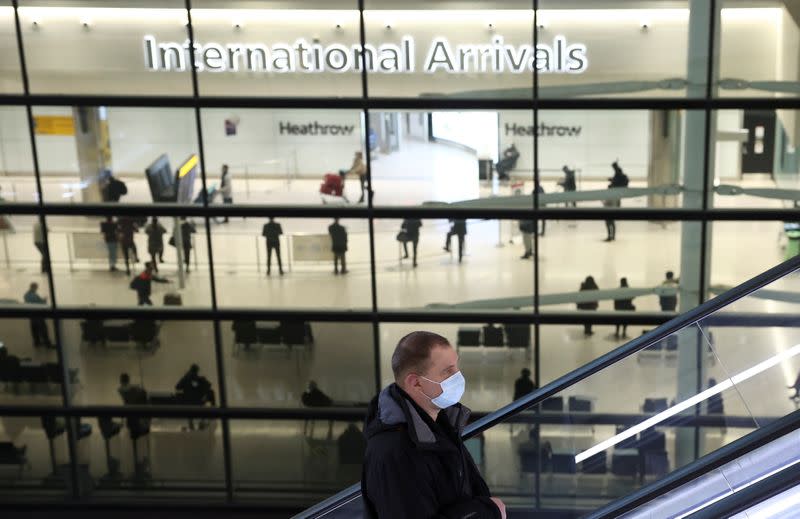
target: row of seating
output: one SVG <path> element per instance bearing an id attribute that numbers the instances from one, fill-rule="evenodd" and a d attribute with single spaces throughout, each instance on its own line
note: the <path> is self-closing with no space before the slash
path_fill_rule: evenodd
<path id="1" fill-rule="evenodd" d="M 232 329 L 234 333 L 234 353 L 242 346 L 247 349 L 254 345 L 282 345 L 288 347 L 313 345 L 314 341 L 313 334 L 310 323 L 299 321 L 282 321 L 276 326 L 257 326 L 256 320 L 237 320 L 232 323 Z"/>
<path id="2" fill-rule="evenodd" d="M 490 324 L 482 327 L 459 327 L 457 334 L 457 347 L 498 347 L 521 348 L 530 348 L 531 342 L 530 326 L 526 324 L 506 324 L 501 327 Z"/>
<path id="3" fill-rule="evenodd" d="M 605 474 L 610 471 L 612 475 L 633 477 L 640 476 L 661 476 L 669 472 L 665 433 L 649 429 L 617 444 L 612 452 L 610 466 L 608 462 L 607 451 L 602 451 L 586 459 L 579 464 L 575 462 L 576 451 L 572 449 L 549 449 L 549 442 L 540 442 L 538 449 L 533 439 L 523 442 L 518 448 L 522 473 L 530 473 L 538 471 L 566 474 Z M 617 428 L 620 433 L 625 428 Z"/>
<path id="4" fill-rule="evenodd" d="M 159 332 L 161 327 L 158 322 L 151 320 L 138 320 L 127 322 L 116 322 L 108 324 L 101 320 L 85 320 L 80 323 L 82 335 L 82 344 L 106 346 L 110 343 L 116 343 L 133 344 L 144 349 L 153 350 L 160 346 Z"/>
<path id="5" fill-rule="evenodd" d="M 11 387 L 15 392 L 19 392 L 19 384 L 26 383 L 30 385 L 32 390 L 52 384 L 57 386 L 61 386 L 63 375 L 60 365 L 56 363 L 21 363 L 12 359 L 0 364 L 0 382 L 4 383 L 7 387 Z"/>

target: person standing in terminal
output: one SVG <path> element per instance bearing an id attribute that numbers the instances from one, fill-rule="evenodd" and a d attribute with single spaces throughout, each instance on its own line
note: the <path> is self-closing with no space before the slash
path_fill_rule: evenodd
<path id="1" fill-rule="evenodd" d="M 347 274 L 346 262 L 347 240 L 348 237 L 346 228 L 339 223 L 339 218 L 337 217 L 329 227 L 328 230 L 332 243 L 332 250 L 334 257 L 334 274 L 336 275 L 340 274 L 339 265 L 341 261 L 341 274 Z"/>
<path id="2" fill-rule="evenodd" d="M 185 217 L 181 217 L 181 232 L 183 252 L 183 258 L 185 266 L 185 272 L 190 274 L 190 259 L 192 248 L 192 234 L 196 233 L 196 228 L 193 222 L 187 221 Z"/>
<path id="3" fill-rule="evenodd" d="M 505 503 L 493 496 L 461 438 L 463 427 L 468 423 L 471 411 L 459 402 L 465 390 L 465 379 L 458 365 L 458 354 L 446 338 L 431 332 L 415 331 L 401 338 L 390 360 L 395 382 L 382 390 L 369 404 L 364 430 L 367 444 L 362 473 L 361 487 L 366 517 L 383 519 L 404 518 L 434 518 L 506 519 Z"/>
<path id="4" fill-rule="evenodd" d="M 100 223 L 100 229 L 104 239 L 107 248 L 109 261 L 109 267 L 110 271 L 114 272 L 118 270 L 116 266 L 118 247 L 118 225 L 111 216 L 107 216 L 105 222 Z"/>
<path id="5" fill-rule="evenodd" d="M 409 257 L 408 249 L 407 245 L 409 241 L 412 243 L 413 257 L 413 268 L 417 268 L 417 253 L 420 229 L 422 225 L 422 221 L 420 219 L 412 218 L 406 218 L 401 224 L 401 228 L 405 235 L 406 239 L 402 241 L 404 252 L 404 260 Z"/>
<path id="6" fill-rule="evenodd" d="M 152 306 L 152 301 L 149 299 L 152 292 L 152 282 L 165 283 L 169 282 L 166 278 L 162 278 L 154 274 L 154 268 L 151 262 L 147 262 L 145 265 L 145 270 L 133 279 L 130 284 L 130 288 L 137 292 L 137 305 L 141 306 L 145 305 Z"/>
<path id="7" fill-rule="evenodd" d="M 545 194 L 544 188 L 537 182 L 534 190 L 535 196 L 541 195 Z M 540 238 L 545 236 L 546 220 L 543 219 L 538 221 L 542 222 L 541 223 L 541 230 L 539 233 Z M 544 208 L 545 204 L 540 201 L 538 206 L 540 208 Z"/>
<path id="8" fill-rule="evenodd" d="M 635 311 L 635 307 L 632 298 L 626 298 L 622 299 L 614 299 L 614 309 L 618 311 Z M 616 325 L 615 330 L 615 338 L 620 338 L 620 326 L 622 329 L 622 333 L 621 337 L 624 339 L 628 339 L 627 332 L 627 324 L 623 322 Z M 627 278 L 622 277 L 620 281 L 620 288 L 622 289 L 629 288 Z"/>
<path id="9" fill-rule="evenodd" d="M 580 286 L 580 291 L 598 290 L 598 286 L 592 276 L 587 276 Z M 577 310 L 588 310 L 595 311 L 599 308 L 599 304 L 597 301 L 586 301 L 577 303 Z M 592 324 L 587 321 L 584 325 L 584 335 L 589 336 L 593 335 Z"/>
<path id="10" fill-rule="evenodd" d="M 279 238 L 283 233 L 281 225 L 274 220 L 274 217 L 269 217 L 269 221 L 263 226 L 262 235 L 266 238 L 267 258 L 267 275 L 271 275 L 271 262 L 272 252 L 275 251 L 280 275 L 284 275 L 280 250 L 280 240 Z"/>
<path id="11" fill-rule="evenodd" d="M 232 191 L 232 183 L 231 176 L 229 170 L 229 166 L 226 164 L 222 164 L 222 171 L 220 183 L 220 191 L 223 198 L 223 203 L 227 205 L 233 204 Z M 222 223 L 229 223 L 229 218 L 227 215 Z"/>
<path id="12" fill-rule="evenodd" d="M 659 300 L 661 311 L 672 312 L 676 311 L 678 300 L 677 293 L 670 295 L 660 295 Z M 677 289 L 679 281 L 674 278 L 674 274 L 671 270 L 665 273 L 665 279 L 660 286 L 663 288 L 673 288 Z"/>
<path id="13" fill-rule="evenodd" d="M 118 218 L 119 241 L 123 252 L 125 263 L 126 274 L 130 275 L 130 265 L 138 263 L 139 259 L 134 239 L 134 234 L 138 231 L 138 227 L 135 221 L 132 217 L 125 216 Z"/>
<path id="14" fill-rule="evenodd" d="M 148 251 L 151 257 L 151 261 L 155 272 L 158 272 L 158 261 L 164 262 L 163 255 L 164 246 L 163 237 L 167 232 L 167 231 L 158 221 L 157 217 L 153 215 L 151 223 L 146 226 L 145 231 L 148 237 Z"/>
<path id="15" fill-rule="evenodd" d="M 574 192 L 577 190 L 575 175 L 575 170 L 570 169 L 566 164 L 561 168 L 565 175 L 563 179 L 558 182 L 558 185 L 562 187 L 565 193 Z M 572 201 L 565 204 L 568 207 L 576 207 L 576 202 Z"/>
<path id="16" fill-rule="evenodd" d="M 450 252 L 451 239 L 453 235 L 456 235 L 458 239 L 459 263 L 463 262 L 462 261 L 464 244 L 467 231 L 466 219 L 450 219 L 451 227 L 447 234 L 444 249 L 446 252 Z"/>
<path id="17" fill-rule="evenodd" d="M 793 389 L 795 390 L 795 394 L 789 397 L 792 400 L 800 400 L 800 373 L 798 373 L 798 374 L 795 381 L 793 385 L 789 386 L 786 387 L 789 389 Z"/>
<path id="18" fill-rule="evenodd" d="M 530 379 L 531 371 L 527 368 L 521 369 L 521 376 L 515 381 L 514 390 L 514 395 L 513 400 L 517 400 L 522 397 L 532 392 L 537 388 L 535 383 Z"/>
<path id="19" fill-rule="evenodd" d="M 48 270 L 49 261 L 45 250 L 44 235 L 40 220 L 37 217 L 33 226 L 33 239 L 34 245 L 41 254 L 41 273 L 46 273 Z"/>
<path id="20" fill-rule="evenodd" d="M 530 259 L 533 255 L 533 233 L 535 232 L 536 224 L 536 220 L 519 220 L 519 229 L 522 235 L 524 247 L 524 253 L 521 259 Z"/>
<path id="21" fill-rule="evenodd" d="M 52 344 L 49 338 L 47 326 L 45 320 L 41 318 L 30 318 L 30 326 L 32 338 L 35 347 L 43 346 L 51 348 Z M 34 282 L 29 285 L 29 289 L 24 295 L 23 299 L 26 304 L 36 304 L 40 305 L 47 304 L 47 299 L 40 296 L 37 292 L 38 288 L 38 284 Z"/>
<path id="22" fill-rule="evenodd" d="M 611 164 L 615 175 L 608 179 L 610 182 L 608 186 L 608 189 L 627 188 L 629 183 L 629 178 L 624 173 L 617 161 L 616 161 Z M 615 241 L 616 229 L 615 221 L 611 219 L 605 220 L 607 231 L 607 237 L 604 241 L 608 242 Z M 605 207 L 616 208 L 622 207 L 619 199 L 614 200 L 606 200 L 602 203 Z"/>

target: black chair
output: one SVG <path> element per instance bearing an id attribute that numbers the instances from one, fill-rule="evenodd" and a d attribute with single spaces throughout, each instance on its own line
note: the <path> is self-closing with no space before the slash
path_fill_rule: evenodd
<path id="1" fill-rule="evenodd" d="M 551 469 L 551 452 L 541 444 L 537 449 L 534 441 L 528 441 L 518 446 L 518 452 L 520 459 L 521 473 L 534 473 L 538 471 L 545 472 Z"/>
<path id="2" fill-rule="evenodd" d="M 607 471 L 607 456 L 606 451 L 602 451 L 584 460 L 581 467 L 581 472 L 587 474 L 605 474 Z"/>
<path id="3" fill-rule="evenodd" d="M 504 326 L 507 344 L 511 348 L 530 348 L 531 336 L 530 326 L 526 324 L 506 324 Z"/>
<path id="4" fill-rule="evenodd" d="M 571 412 L 592 412 L 592 403 L 589 399 L 570 396 L 568 400 L 568 410 Z"/>
<path id="5" fill-rule="evenodd" d="M 283 344 L 283 340 L 280 326 L 273 326 L 271 327 L 260 327 L 256 329 L 257 333 L 257 344 L 279 345 Z"/>
<path id="6" fill-rule="evenodd" d="M 639 461 L 638 451 L 635 449 L 615 449 L 612 455 L 611 466 L 611 471 L 613 475 L 635 477 L 637 473 Z"/>
<path id="7" fill-rule="evenodd" d="M 159 345 L 158 332 L 158 326 L 154 320 L 135 320 L 130 326 L 130 331 L 131 339 L 136 343 L 137 347 L 140 347 L 144 349 L 154 349 Z"/>
<path id="8" fill-rule="evenodd" d="M 92 319 L 83 321 L 80 323 L 82 335 L 82 343 L 91 345 L 100 344 L 104 346 L 106 345 L 106 339 L 102 320 Z"/>
<path id="9" fill-rule="evenodd" d="M 503 329 L 497 326 L 496 326 L 490 324 L 483 327 L 483 345 L 489 347 L 501 347 L 504 345 L 503 334 Z"/>
<path id="10" fill-rule="evenodd" d="M 555 397 L 551 397 L 544 400 L 541 405 L 541 410 L 544 411 L 559 412 L 563 412 L 564 406 L 563 397 L 559 396 Z"/>
<path id="11" fill-rule="evenodd" d="M 119 476 L 119 460 L 111 456 L 110 445 L 110 440 L 119 434 L 122 428 L 122 424 L 114 421 L 109 417 L 98 417 L 98 425 L 104 440 L 107 463 L 107 468 L 108 472 L 105 477 L 112 478 Z"/>
<path id="12" fill-rule="evenodd" d="M 663 411 L 667 409 L 668 405 L 667 398 L 648 398 L 644 400 L 643 408 L 643 412 L 648 413 L 658 413 Z"/>
<path id="13" fill-rule="evenodd" d="M 551 462 L 552 470 L 555 473 L 570 474 L 575 474 L 577 470 L 575 459 L 575 454 L 571 450 L 561 451 L 553 451 Z"/>
<path id="14" fill-rule="evenodd" d="M 54 443 L 54 439 L 65 433 L 65 424 L 62 422 L 57 420 L 56 417 L 49 415 L 41 416 L 41 423 L 47 437 L 49 445 L 49 450 L 53 475 L 57 472 L 57 467 Z"/>
<path id="15" fill-rule="evenodd" d="M 481 328 L 463 327 L 458 329 L 457 338 L 457 346 L 480 346 L 481 340 Z"/>
<path id="16" fill-rule="evenodd" d="M 239 320 L 232 323 L 232 329 L 234 333 L 234 351 L 238 346 L 242 345 L 247 349 L 249 346 L 258 342 L 256 323 L 255 321 L 247 320 Z"/>
<path id="17" fill-rule="evenodd" d="M 280 330 L 282 342 L 287 345 L 304 345 L 306 342 L 306 329 L 304 321 L 280 321 Z"/>
<path id="18" fill-rule="evenodd" d="M 636 435 L 630 437 L 620 441 L 615 445 L 615 449 L 633 449 L 637 448 L 638 441 Z M 624 426 L 616 426 L 616 434 L 618 435 L 623 432 L 628 428 Z"/>
<path id="19" fill-rule="evenodd" d="M 26 455 L 27 446 L 23 445 L 22 447 L 15 447 L 12 442 L 0 442 L 0 465 L 17 465 L 19 469 L 20 474 L 25 466 L 28 462 Z"/>
<path id="20" fill-rule="evenodd" d="M 643 474 L 646 475 L 665 476 L 669 471 L 669 465 L 667 452 L 663 450 L 659 451 L 648 451 L 643 454 Z"/>

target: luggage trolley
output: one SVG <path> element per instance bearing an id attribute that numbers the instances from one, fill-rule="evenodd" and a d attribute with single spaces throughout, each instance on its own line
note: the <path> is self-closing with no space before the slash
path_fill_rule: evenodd
<path id="1" fill-rule="evenodd" d="M 349 203 L 349 201 L 344 194 L 344 175 L 332 173 L 326 173 L 320 186 L 320 192 L 322 203 L 326 204 L 330 202 L 343 203 Z"/>

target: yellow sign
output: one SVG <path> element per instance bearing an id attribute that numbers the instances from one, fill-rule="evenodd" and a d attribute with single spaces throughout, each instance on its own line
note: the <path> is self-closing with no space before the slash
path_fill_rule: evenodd
<path id="1" fill-rule="evenodd" d="M 71 136 L 75 135 L 73 117 L 71 116 L 34 116 L 35 133 L 39 135 L 54 135 Z"/>
<path id="2" fill-rule="evenodd" d="M 193 155 L 179 168 L 179 178 L 183 177 L 193 169 L 198 163 L 198 155 Z"/>

